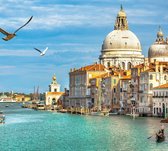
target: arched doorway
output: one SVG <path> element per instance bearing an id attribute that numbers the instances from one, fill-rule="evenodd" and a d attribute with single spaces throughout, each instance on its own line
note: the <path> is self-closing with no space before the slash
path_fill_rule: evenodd
<path id="1" fill-rule="evenodd" d="M 163 102 L 162 107 L 162 117 L 165 118 L 165 104 Z"/>
<path id="2" fill-rule="evenodd" d="M 131 69 L 132 65 L 131 62 L 128 62 L 127 67 L 128 70 Z"/>
<path id="3" fill-rule="evenodd" d="M 52 98 L 52 105 L 56 105 L 56 99 L 54 98 Z"/>
<path id="4" fill-rule="evenodd" d="M 122 62 L 122 69 L 125 70 L 125 62 Z"/>

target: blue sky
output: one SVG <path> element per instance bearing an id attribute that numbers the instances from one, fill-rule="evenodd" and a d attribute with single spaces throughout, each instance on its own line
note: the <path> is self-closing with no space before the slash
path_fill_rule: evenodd
<path id="1" fill-rule="evenodd" d="M 9 41 L 0 40 L 0 92 L 6 91 L 23 92 L 28 93 L 33 92 L 34 86 L 40 86 L 40 92 L 48 91 L 48 85 L 50 84 L 52 76 L 55 73 L 57 77 L 57 81 L 61 84 L 61 89 L 69 88 L 69 75 L 70 68 L 78 68 L 92 63 L 98 61 L 98 56 L 99 58 L 102 43 L 106 35 L 113 30 L 115 19 L 117 14 L 120 9 L 120 5 L 122 4 L 125 11 L 126 12 L 130 30 L 136 34 L 140 41 L 143 49 L 142 53 L 147 57 L 148 48 L 155 40 L 159 24 L 161 26 L 165 36 L 168 36 L 168 15 L 167 10 L 168 6 L 168 2 L 164 0 L 117 0 L 44 0 L 0 0 L 0 27 L 10 32 L 12 32 L 26 22 L 30 16 L 34 16 L 32 20 L 28 25 L 18 32 L 16 37 Z M 35 47 L 41 49 L 45 49 L 45 47 L 49 47 L 49 49 L 44 57 L 39 56 L 39 53 L 33 49 Z M 5 36 L 0 34 L 0 39 Z"/>

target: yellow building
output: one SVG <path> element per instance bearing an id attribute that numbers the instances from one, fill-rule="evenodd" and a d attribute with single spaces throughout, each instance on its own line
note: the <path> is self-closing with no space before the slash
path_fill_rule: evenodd
<path id="1" fill-rule="evenodd" d="M 89 85 L 90 90 L 90 94 L 91 98 L 92 106 L 93 107 L 95 111 L 102 110 L 103 105 L 102 107 L 102 105 L 105 103 L 105 99 L 104 94 L 105 90 L 102 88 L 105 88 L 103 81 L 103 78 L 107 77 L 109 74 L 107 71 L 106 73 L 98 74 L 100 75 L 93 77 L 95 78 L 92 78 L 89 80 L 90 86 Z"/>
<path id="2" fill-rule="evenodd" d="M 145 115 L 152 115 L 153 103 L 152 97 L 153 91 L 153 87 L 156 87 L 163 84 L 167 83 L 168 79 L 168 69 L 167 71 L 168 62 L 161 62 L 155 61 L 157 62 L 151 63 L 149 64 L 149 68 L 146 70 L 140 73 L 140 89 L 141 93 L 139 95 L 139 113 Z"/>
<path id="3" fill-rule="evenodd" d="M 82 107 L 80 106 L 87 108 L 93 103 L 91 99 L 90 86 L 89 80 L 94 77 L 102 74 L 106 73 L 106 69 L 107 70 L 104 65 L 98 64 L 96 63 L 94 64 L 79 68 L 80 69 L 71 69 L 70 74 L 69 72 L 70 84 L 69 103 L 70 107 Z"/>
<path id="4" fill-rule="evenodd" d="M 17 94 L 16 95 L 15 93 L 14 98 L 16 101 L 17 102 L 26 102 L 31 100 L 32 99 L 28 96 Z"/>

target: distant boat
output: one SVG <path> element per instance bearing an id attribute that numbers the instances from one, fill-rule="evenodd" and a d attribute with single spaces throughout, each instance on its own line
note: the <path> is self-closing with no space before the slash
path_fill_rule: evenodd
<path id="1" fill-rule="evenodd" d="M 95 116 L 109 116 L 109 112 L 91 112 L 90 115 Z"/>
<path id="2" fill-rule="evenodd" d="M 24 101 L 21 106 L 23 108 L 27 108 L 26 104 L 25 103 Z"/>
<path id="3" fill-rule="evenodd" d="M 37 110 L 45 110 L 45 105 L 40 103 L 38 103 L 37 106 Z"/>
<path id="4" fill-rule="evenodd" d="M 8 97 L 6 98 L 2 98 L 1 97 L 0 102 L 6 102 L 11 103 L 12 102 L 16 102 L 16 100 L 11 99 L 13 98 Z"/>
<path id="5" fill-rule="evenodd" d="M 4 124 L 5 122 L 5 116 L 1 110 L 0 112 L 0 124 Z"/>
<path id="6" fill-rule="evenodd" d="M 131 116 L 135 118 L 135 117 L 139 117 L 139 114 L 126 114 L 127 116 Z"/>

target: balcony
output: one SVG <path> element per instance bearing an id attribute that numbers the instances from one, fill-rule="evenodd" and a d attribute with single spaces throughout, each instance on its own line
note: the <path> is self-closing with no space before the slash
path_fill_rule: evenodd
<path id="1" fill-rule="evenodd" d="M 153 98 L 168 98 L 168 96 L 153 96 Z"/>

